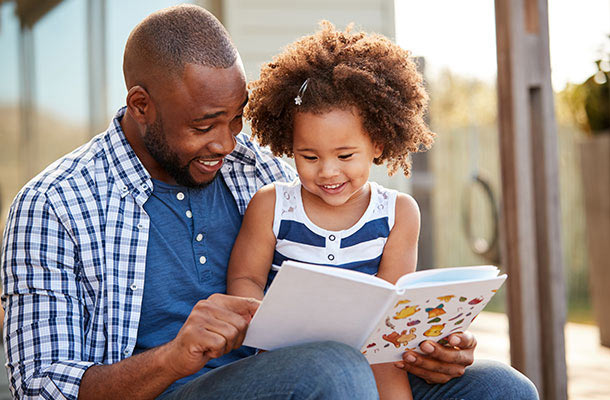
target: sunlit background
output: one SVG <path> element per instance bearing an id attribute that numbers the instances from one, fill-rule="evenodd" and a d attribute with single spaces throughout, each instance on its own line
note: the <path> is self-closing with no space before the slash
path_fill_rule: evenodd
<path id="1" fill-rule="evenodd" d="M 227 0 L 194 1 L 207 7 L 219 17 L 228 29 L 242 55 L 250 79 L 257 77 L 259 65 L 293 40 L 316 29 L 316 22 L 324 18 L 343 28 L 351 21 L 360 29 L 387 34 L 418 58 L 431 96 L 430 123 L 439 138 L 428 155 L 415 156 L 415 176 L 408 180 L 401 176 L 387 177 L 383 168 L 376 169 L 373 178 L 388 186 L 412 193 L 421 205 L 423 223 L 420 250 L 420 267 L 498 263 L 498 250 L 493 241 L 497 226 L 493 212 L 501 200 L 499 172 L 496 77 L 496 49 L 494 3 L 490 0 L 320 0 L 304 2 Z M 53 7 L 21 35 L 16 1 L 0 0 L 0 229 L 4 223 L 10 202 L 22 185 L 51 162 L 83 143 L 106 127 L 115 111 L 123 105 L 126 93 L 122 75 L 122 53 L 127 36 L 136 23 L 155 10 L 182 2 L 165 0 L 128 1 L 108 0 L 21 1 L 35 8 L 37 4 L 48 3 Z M 570 105 L 570 91 L 597 71 L 595 60 L 608 58 L 610 26 L 610 0 L 549 0 L 550 52 L 559 146 L 562 242 L 570 320 L 593 323 L 588 288 L 588 265 L 585 237 L 585 222 L 577 144 L 585 135 Z M 492 309 L 503 310 L 502 295 L 497 297 Z M 101 25 L 100 29 L 91 33 L 92 25 Z"/>

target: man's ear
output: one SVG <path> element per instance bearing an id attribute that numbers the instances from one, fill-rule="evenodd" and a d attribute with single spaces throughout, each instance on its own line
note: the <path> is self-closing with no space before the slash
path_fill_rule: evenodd
<path id="1" fill-rule="evenodd" d="M 137 122 L 142 125 L 148 125 L 153 123 L 156 118 L 156 111 L 149 93 L 141 86 L 137 85 L 130 88 L 127 95 L 126 102 L 127 107 L 130 113 Z"/>

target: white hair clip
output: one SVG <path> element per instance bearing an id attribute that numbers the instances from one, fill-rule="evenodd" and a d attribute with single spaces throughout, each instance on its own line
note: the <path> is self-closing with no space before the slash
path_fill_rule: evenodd
<path id="1" fill-rule="evenodd" d="M 296 105 L 301 105 L 303 100 L 303 96 L 307 88 L 308 82 L 309 82 L 309 78 L 307 78 L 302 85 L 299 90 L 298 94 L 294 99 L 294 101 Z"/>

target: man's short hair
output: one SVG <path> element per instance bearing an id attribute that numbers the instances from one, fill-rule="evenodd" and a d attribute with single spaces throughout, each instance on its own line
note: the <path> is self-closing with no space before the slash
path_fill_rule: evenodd
<path id="1" fill-rule="evenodd" d="M 238 53 L 228 33 L 222 24 L 208 11 L 198 6 L 185 4 L 160 10 L 148 16 L 135 27 L 129 37 L 125 48 L 123 68 L 126 85 L 128 90 L 135 85 L 143 85 L 151 79 L 170 76 L 180 76 L 186 64 L 192 63 L 208 67 L 221 68 L 228 68 L 232 66 L 238 57 Z"/>

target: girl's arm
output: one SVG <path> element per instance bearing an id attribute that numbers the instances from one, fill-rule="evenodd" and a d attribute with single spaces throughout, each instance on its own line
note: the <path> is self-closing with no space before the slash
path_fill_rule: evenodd
<path id="1" fill-rule="evenodd" d="M 420 215 L 419 208 L 415 200 L 410 196 L 403 193 L 399 193 L 396 200 L 395 211 L 395 223 L 390 233 L 384 249 L 377 276 L 394 284 L 401 276 L 415 271 L 417 262 L 417 251 L 420 223 Z"/>
<path id="2" fill-rule="evenodd" d="M 275 203 L 275 190 L 273 185 L 267 185 L 259 190 L 251 200 L 245 213 L 241 228 L 232 250 L 227 273 L 227 294 L 262 299 L 270 268 L 272 263 L 276 240 L 273 230 L 273 223 Z"/>
<path id="3" fill-rule="evenodd" d="M 386 243 L 377 276 L 378 276 L 394 284 L 402 275 L 415 271 L 417 260 L 417 248 L 420 225 L 420 214 L 418 205 L 411 196 L 399 193 L 396 200 L 395 222 Z M 371 365 L 375 377 L 381 400 L 392 399 L 413 399 L 407 374 L 404 370 L 398 368 L 392 363 Z"/>

